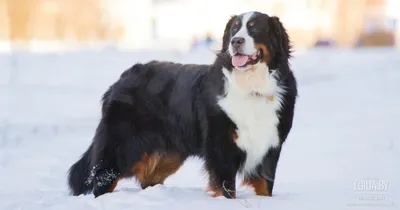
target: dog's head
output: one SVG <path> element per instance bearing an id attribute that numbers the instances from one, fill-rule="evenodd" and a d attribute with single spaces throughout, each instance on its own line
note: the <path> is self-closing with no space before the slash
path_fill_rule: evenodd
<path id="1" fill-rule="evenodd" d="M 253 68 L 250 67 L 264 63 L 270 69 L 278 68 L 279 63 L 284 62 L 290 57 L 291 49 L 290 42 L 286 30 L 280 21 L 278 17 L 272 16 L 258 12 L 250 12 L 239 15 L 236 15 L 231 18 L 226 25 L 224 32 L 223 39 L 222 52 L 229 53 L 229 57 L 231 58 L 231 65 L 229 69 L 234 68 L 240 71 L 246 71 Z"/>

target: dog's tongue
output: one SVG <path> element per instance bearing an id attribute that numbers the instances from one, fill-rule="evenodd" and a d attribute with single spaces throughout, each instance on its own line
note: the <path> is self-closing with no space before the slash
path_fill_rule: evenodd
<path id="1" fill-rule="evenodd" d="M 232 65 L 236 67 L 243 66 L 246 64 L 249 58 L 247 55 L 234 55 L 232 58 Z"/>

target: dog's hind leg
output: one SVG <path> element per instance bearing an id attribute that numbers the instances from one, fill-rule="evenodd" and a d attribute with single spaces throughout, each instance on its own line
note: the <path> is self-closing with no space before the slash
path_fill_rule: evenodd
<path id="1" fill-rule="evenodd" d="M 121 122 L 110 129 L 110 127 L 105 127 L 102 131 L 101 135 L 96 139 L 97 141 L 95 145 L 93 155 L 95 159 L 92 164 L 94 166 L 92 172 L 91 172 L 93 184 L 93 193 L 95 197 L 97 197 L 107 193 L 113 192 L 119 180 L 123 178 L 131 176 L 130 167 L 133 163 L 140 161 L 141 154 L 145 151 L 140 145 L 140 141 L 133 141 L 127 138 L 131 136 L 133 132 L 125 122 Z"/>
<path id="2" fill-rule="evenodd" d="M 164 181 L 171 175 L 177 172 L 184 162 L 186 159 L 188 157 L 178 153 L 169 153 L 161 156 L 160 160 L 156 166 L 154 171 L 150 177 L 149 175 L 149 182 L 151 183 L 164 184 Z"/>
<path id="3" fill-rule="evenodd" d="M 108 165 L 103 165 L 102 168 L 98 169 L 95 173 L 96 173 L 93 180 L 94 184 L 93 191 L 94 196 L 97 197 L 106 193 L 108 193 L 113 192 L 118 182 L 121 178 L 121 174 L 118 168 L 113 164 L 106 164 Z"/>
<path id="4" fill-rule="evenodd" d="M 135 164 L 132 168 L 132 172 L 140 184 L 142 189 L 159 184 L 163 184 L 167 177 L 175 173 L 181 166 L 187 157 L 177 153 L 165 153 L 155 152 L 150 155 L 144 154 L 141 161 Z"/>
<path id="5" fill-rule="evenodd" d="M 116 186 L 118 181 L 121 177 L 122 171 L 118 164 L 117 159 L 118 155 L 115 144 L 111 139 L 111 135 L 109 131 L 102 122 L 99 126 L 99 130 L 101 129 L 102 132 L 97 132 L 93 147 L 93 151 L 91 155 L 92 161 L 90 165 L 91 169 L 88 180 L 87 181 L 93 185 L 93 193 L 95 197 L 97 197 L 109 192 L 112 192 Z"/>
<path id="6" fill-rule="evenodd" d="M 103 159 L 98 161 L 97 165 L 93 168 L 93 182 L 94 186 L 93 189 L 93 193 L 96 197 L 100 196 L 104 194 L 113 192 L 117 185 L 118 181 L 124 178 L 130 177 L 134 175 L 132 171 L 125 166 L 127 161 L 124 156 L 118 156 L 119 159 L 113 158 L 113 154 Z M 133 160 L 140 160 L 140 158 L 135 159 L 132 155 L 129 160 L 133 162 L 137 162 L 136 165 L 142 164 L 143 160 L 138 162 Z M 140 152 L 139 154 L 135 153 L 137 157 L 140 157 Z"/>

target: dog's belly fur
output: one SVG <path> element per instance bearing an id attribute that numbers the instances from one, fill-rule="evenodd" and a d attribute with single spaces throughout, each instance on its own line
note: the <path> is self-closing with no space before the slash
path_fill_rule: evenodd
<path id="1" fill-rule="evenodd" d="M 225 84 L 226 96 L 218 100 L 219 105 L 227 114 L 236 125 L 237 129 L 236 133 L 237 133 L 236 145 L 246 153 L 246 159 L 242 166 L 242 173 L 251 175 L 251 174 L 255 173 L 256 167 L 260 164 L 270 148 L 275 147 L 279 145 L 279 138 L 277 126 L 279 122 L 279 118 L 276 111 L 280 109 L 281 105 L 280 89 L 276 85 L 275 81 L 269 77 L 268 69 L 265 70 L 265 85 L 260 86 L 256 89 L 266 92 L 274 92 L 274 100 L 269 101 L 267 97 L 259 96 L 260 97 L 248 95 L 248 91 L 243 91 L 243 86 L 237 80 L 237 74 L 226 71 L 223 72 L 227 78 Z"/>

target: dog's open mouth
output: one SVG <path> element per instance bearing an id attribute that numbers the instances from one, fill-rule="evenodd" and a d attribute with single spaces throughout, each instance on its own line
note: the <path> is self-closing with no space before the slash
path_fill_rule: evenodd
<path id="1" fill-rule="evenodd" d="M 249 65 L 253 65 L 257 64 L 262 57 L 262 51 L 260 48 L 257 52 L 251 55 L 241 54 L 243 53 L 237 53 L 233 56 L 232 57 L 232 65 L 235 67 L 244 68 L 248 66 Z"/>

